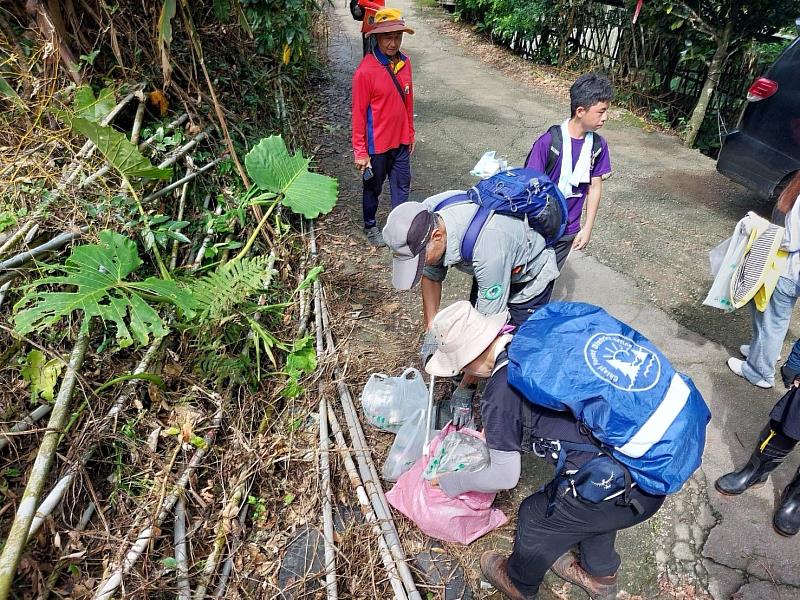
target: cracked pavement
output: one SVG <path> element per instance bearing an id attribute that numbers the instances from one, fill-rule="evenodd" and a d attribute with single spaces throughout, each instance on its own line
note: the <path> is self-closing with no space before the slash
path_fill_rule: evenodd
<path id="1" fill-rule="evenodd" d="M 675 367 L 692 377 L 712 410 L 703 465 L 681 492 L 671 497 L 653 520 L 621 533 L 617 546 L 623 557 L 620 597 L 781 599 L 800 598 L 800 571 L 795 566 L 799 539 L 784 538 L 774 533 L 770 522 L 782 488 L 791 480 L 800 459 L 798 451 L 762 487 L 733 498 L 722 497 L 713 488 L 714 479 L 747 461 L 757 435 L 782 389 L 759 390 L 731 374 L 724 363 L 749 336 L 749 318 L 745 310 L 729 315 L 700 305 L 711 282 L 706 252 L 729 235 L 735 222 L 750 209 L 768 216 L 771 207 L 718 174 L 711 159 L 682 147 L 675 137 L 643 129 L 626 111 L 616 110 L 603 131 L 611 148 L 614 177 L 607 181 L 592 242 L 586 252 L 572 253 L 559 280 L 553 298 L 592 302 L 635 327 L 663 350 Z M 498 50 L 503 64 L 488 64 L 476 49 L 487 44 L 463 29 L 454 34 L 444 13 L 400 0 L 391 3 L 400 8 L 418 35 L 405 37 L 403 48 L 413 59 L 418 147 L 413 159 L 412 199 L 419 200 L 437 191 L 471 185 L 470 169 L 485 150 L 495 149 L 519 165 L 537 134 L 566 117 L 568 103 L 558 94 L 514 78 L 513 73 L 534 70 L 535 66 Z M 349 107 L 349 80 L 360 56 L 360 35 L 343 2 L 338 2 L 329 25 L 333 95 L 339 94 L 342 111 Z M 362 241 L 358 184 L 346 183 L 338 210 L 350 212 L 351 234 Z M 533 457 L 526 457 L 523 482 L 508 496 L 516 503 L 547 475 Z M 354 180 L 348 147 L 321 163 L 327 172 Z M 467 280 L 452 275 L 446 281 L 443 305 L 466 296 Z M 395 293 L 405 314 L 419 315 L 419 299 L 416 293 Z M 555 593 L 543 589 L 542 598 L 586 597 L 581 592 L 560 587 Z M 383 282 L 390 281 L 389 253 L 380 256 L 387 268 L 376 275 Z M 349 114 L 331 118 L 349 133 Z M 380 217 L 385 220 L 387 201 L 382 201 Z M 498 545 L 510 543 L 507 531 Z M 797 330 L 794 323 L 788 339 L 793 340 Z M 348 135 L 336 134 L 346 144 Z"/>

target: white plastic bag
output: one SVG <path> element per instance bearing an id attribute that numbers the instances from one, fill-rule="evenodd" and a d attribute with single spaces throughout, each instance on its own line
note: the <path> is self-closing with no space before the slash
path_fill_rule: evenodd
<path id="1" fill-rule="evenodd" d="M 715 247 L 708 253 L 710 262 L 711 274 L 716 277 L 723 263 L 732 239 L 733 238 L 728 238 Z"/>
<path id="2" fill-rule="evenodd" d="M 424 408 L 416 411 L 399 429 L 382 469 L 382 477 L 386 480 L 394 482 L 398 480 L 401 475 L 412 467 L 417 460 L 421 458 L 425 438 L 426 416 L 426 411 Z"/>
<path id="3" fill-rule="evenodd" d="M 749 212 L 748 215 L 738 222 L 734 229 L 733 235 L 727 242 L 727 247 L 723 258 L 717 270 L 713 284 L 702 304 L 730 312 L 734 310 L 730 295 L 730 282 L 745 251 L 751 228 L 751 221 L 752 217 L 761 218 Z M 717 254 L 719 249 L 725 242 L 711 251 Z M 714 266 L 712 258 L 712 271 Z"/>
<path id="4" fill-rule="evenodd" d="M 496 158 L 496 151 L 486 151 L 470 173 L 474 176 L 482 178 L 488 178 L 501 170 L 507 168 L 507 160 Z"/>
<path id="5" fill-rule="evenodd" d="M 488 448 L 485 442 L 481 438 L 455 431 L 448 434 L 439 446 L 436 453 L 431 458 L 423 473 L 424 478 L 429 481 L 444 473 L 463 472 L 473 472 L 480 471 L 488 465 L 490 460 Z"/>
<path id="6" fill-rule="evenodd" d="M 408 368 L 398 377 L 390 377 L 382 373 L 376 373 L 371 375 L 362 393 L 361 400 L 363 409 L 368 423 L 384 431 L 397 432 L 400 428 L 416 411 L 427 407 L 428 390 L 420 372 L 414 368 Z"/>

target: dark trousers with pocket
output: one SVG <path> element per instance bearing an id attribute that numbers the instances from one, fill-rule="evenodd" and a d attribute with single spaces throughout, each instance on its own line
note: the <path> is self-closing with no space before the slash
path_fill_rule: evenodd
<path id="1" fill-rule="evenodd" d="M 631 500 L 637 500 L 643 512 L 638 513 L 630 506 L 618 505 L 615 499 L 595 504 L 574 496 L 570 490 L 563 485 L 558 488 L 553 513 L 548 516 L 549 491 L 541 491 L 526 498 L 519 507 L 514 549 L 507 563 L 508 575 L 522 593 L 530 595 L 536 594 L 545 574 L 555 560 L 575 546 L 579 546 L 582 568 L 595 577 L 613 575 L 620 565 L 620 558 L 614 547 L 617 531 L 633 526 L 646 520 L 654 514 L 663 504 L 665 497 L 647 494 L 635 488 L 631 492 Z"/>
<path id="2" fill-rule="evenodd" d="M 388 177 L 390 190 L 391 204 L 393 208 L 407 201 L 409 197 L 411 178 L 409 145 L 402 145 L 399 147 L 380 154 L 370 155 L 373 177 L 363 183 L 363 194 L 362 203 L 364 227 L 369 228 L 377 225 L 376 217 L 379 199 L 385 181 Z"/>

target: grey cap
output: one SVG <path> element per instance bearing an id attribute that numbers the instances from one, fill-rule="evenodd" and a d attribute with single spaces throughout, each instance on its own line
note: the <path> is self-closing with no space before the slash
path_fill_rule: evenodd
<path id="1" fill-rule="evenodd" d="M 425 263 L 427 242 L 429 242 L 435 221 L 434 214 L 424 204 L 417 202 L 405 202 L 392 210 L 388 217 L 386 225 L 383 229 L 382 234 L 385 242 L 394 254 L 392 282 L 395 288 L 403 290 L 410 289 L 420 281 Z"/>

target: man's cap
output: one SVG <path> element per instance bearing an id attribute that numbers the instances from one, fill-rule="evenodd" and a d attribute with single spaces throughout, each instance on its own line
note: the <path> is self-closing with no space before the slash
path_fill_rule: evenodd
<path id="1" fill-rule="evenodd" d="M 427 362 L 425 369 L 429 374 L 439 377 L 452 377 L 483 353 L 500 333 L 508 320 L 509 314 L 507 310 L 493 315 L 483 315 L 467 301 L 459 301 L 440 311 L 434 318 L 431 330 L 437 340 L 438 349 Z"/>
<path id="2" fill-rule="evenodd" d="M 399 9 L 389 8 L 385 8 L 378 10 L 375 14 L 374 21 L 375 25 L 371 30 L 365 33 L 366 36 L 376 34 L 400 31 L 414 35 L 414 30 L 406 26 Z"/>
<path id="3" fill-rule="evenodd" d="M 382 231 L 383 239 L 394 255 L 392 282 L 395 288 L 403 290 L 411 289 L 420 281 L 425 264 L 426 248 L 433 230 L 435 220 L 434 213 L 421 203 L 417 202 L 405 202 L 392 210 Z"/>

